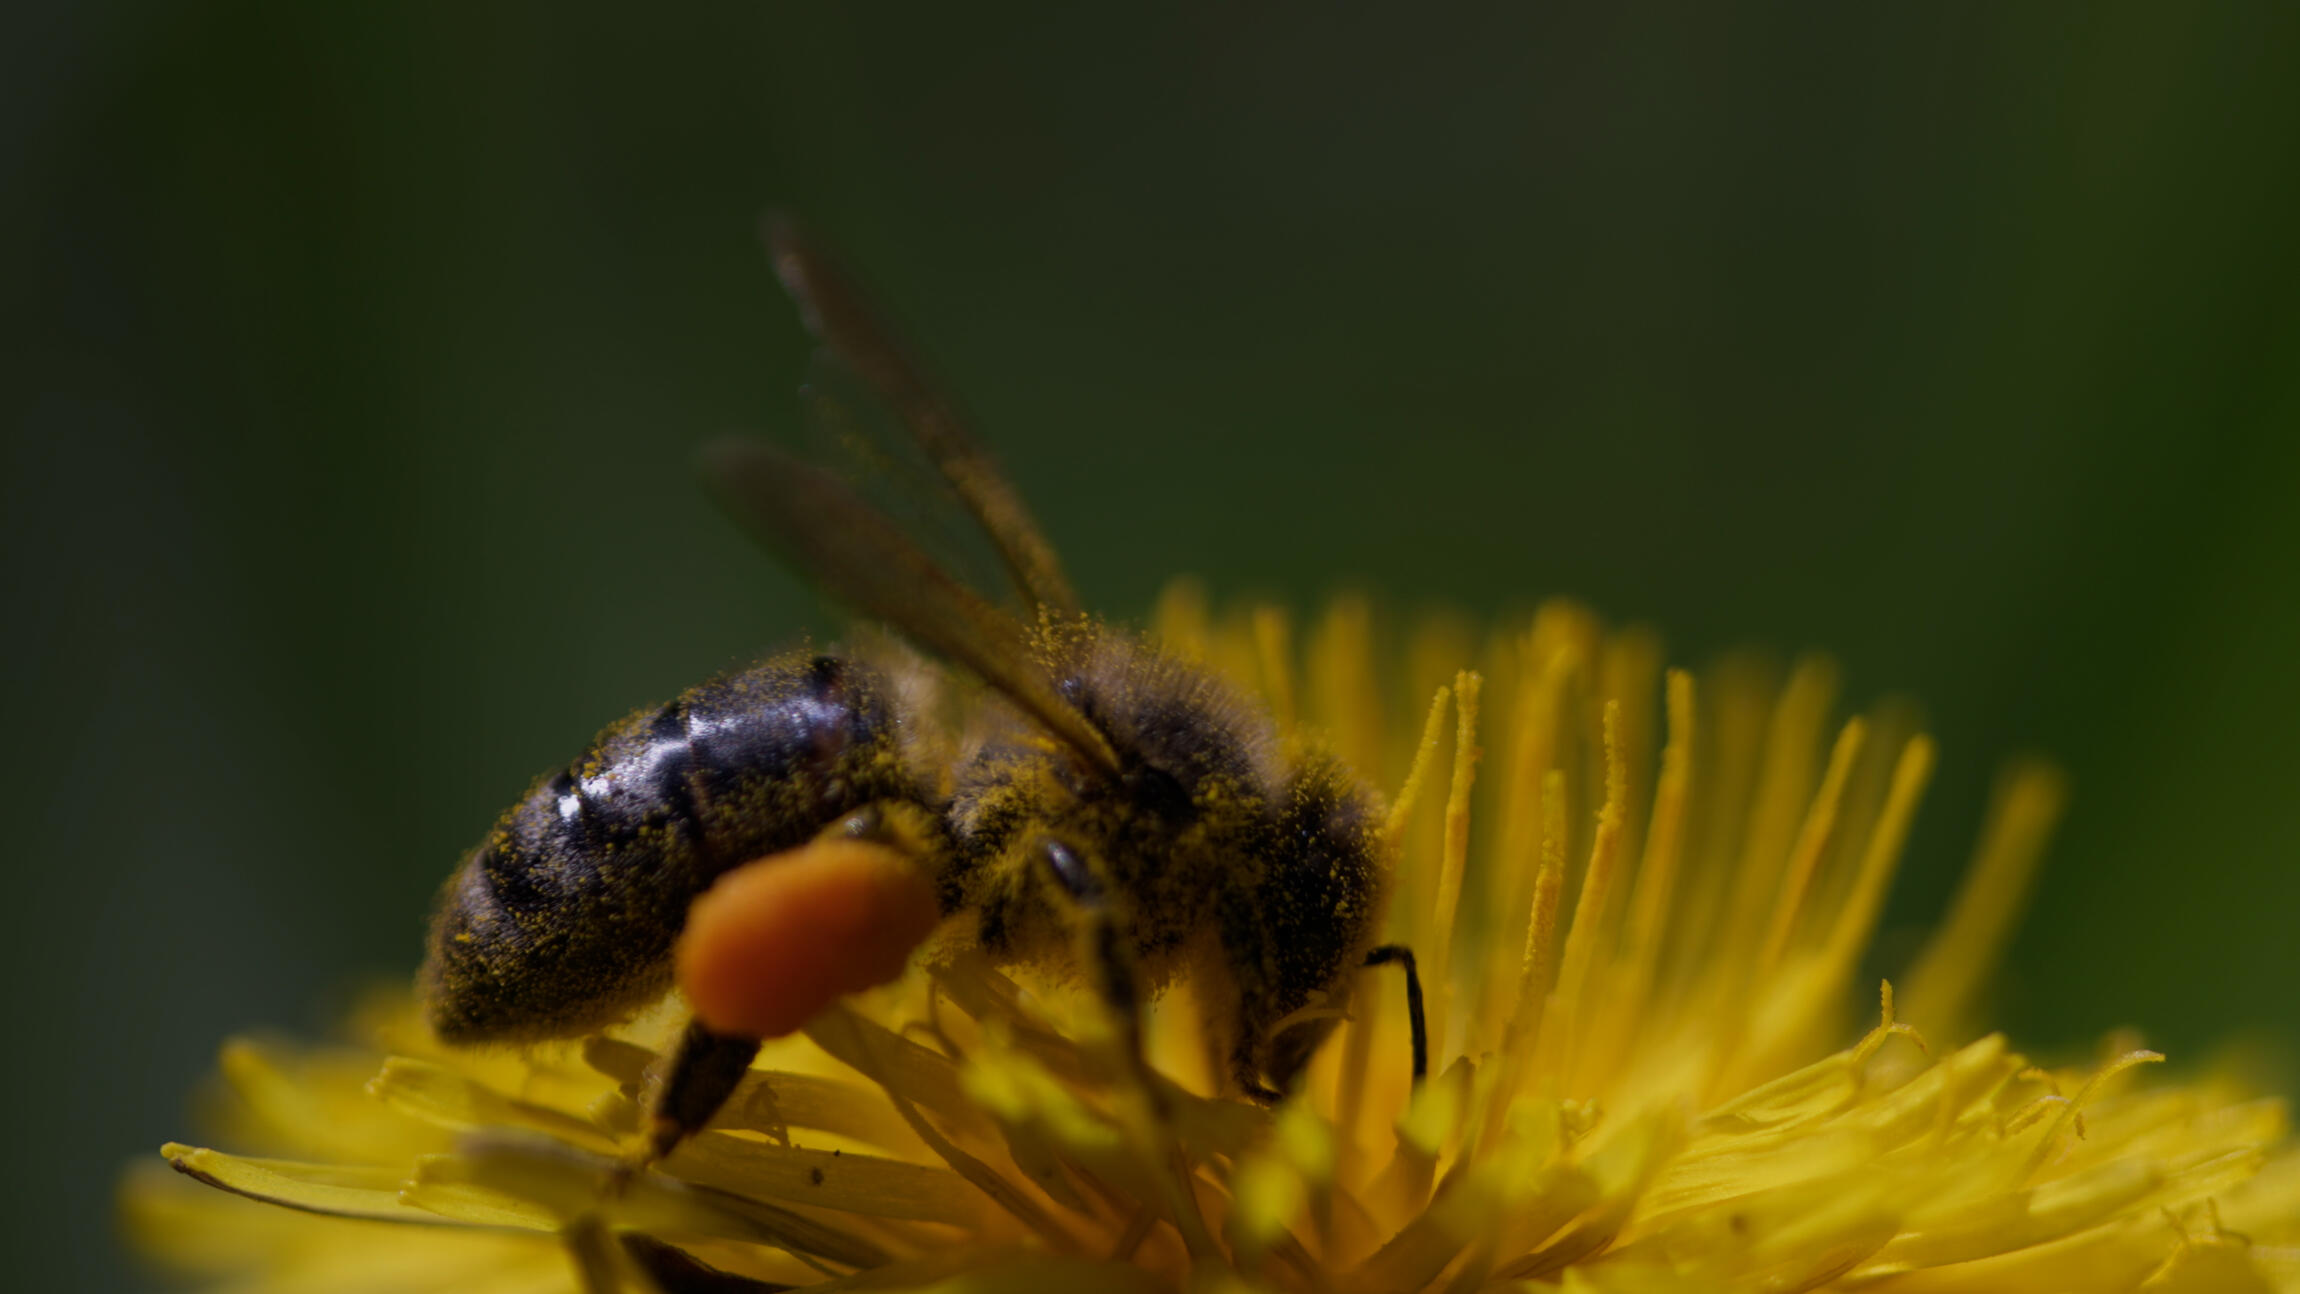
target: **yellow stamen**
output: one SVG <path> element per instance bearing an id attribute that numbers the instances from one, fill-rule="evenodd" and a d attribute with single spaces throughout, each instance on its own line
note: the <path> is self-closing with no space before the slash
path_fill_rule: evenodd
<path id="1" fill-rule="evenodd" d="M 1908 741 L 1896 762 L 1885 806 L 1867 842 L 1853 886 L 1830 931 L 1824 955 L 1828 974 L 1837 978 L 1847 973 L 1861 949 L 1868 944 L 1933 766 L 1935 748 L 1929 739 L 1920 735 Z"/>
<path id="2" fill-rule="evenodd" d="M 1982 838 L 1945 921 L 1927 944 L 1910 972 L 1908 997 L 1928 1031 L 1948 1037 L 1961 1033 L 2023 904 L 2052 829 L 2066 803 L 2066 782 L 2059 770 L 2036 762 L 2011 767 L 1999 780 Z"/>
<path id="3" fill-rule="evenodd" d="M 1423 727 L 1421 738 L 1411 762 L 1409 772 L 1391 807 L 1382 833 L 1393 849 L 1401 839 L 1419 799 L 1429 766 L 1439 746 L 1442 721 L 1451 695 L 1450 689 L 1441 686 L 1432 698 Z"/>
<path id="4" fill-rule="evenodd" d="M 1736 864 L 1727 918 L 1716 934 L 1712 962 L 1736 974 L 1751 964 L 1772 912 L 1798 827 L 1806 815 L 1817 776 L 1815 756 L 1836 690 L 1836 670 L 1826 660 L 1801 660 L 1777 700 L 1767 728 L 1758 780 L 1753 792 Z"/>
<path id="5" fill-rule="evenodd" d="M 1557 976 L 1557 928 L 1564 869 L 1564 781 L 1562 773 L 1553 771 L 1543 781 L 1542 808 L 1544 826 L 1540 866 L 1534 883 L 1534 896 L 1518 981 L 1516 1005 L 1505 1036 L 1505 1054 L 1522 1061 L 1538 1043 Z"/>
<path id="6" fill-rule="evenodd" d="M 1641 1003 L 1654 979 L 1660 954 L 1662 934 L 1671 909 L 1677 872 L 1683 856 L 1684 820 L 1690 798 L 1694 728 L 1694 679 L 1684 670 L 1670 670 L 1667 677 L 1668 740 L 1663 752 L 1651 823 L 1633 887 L 1626 932 L 1626 960 L 1623 1005 Z"/>
<path id="7" fill-rule="evenodd" d="M 1518 645 L 1515 670 L 1517 692 L 1510 719 L 1512 738 L 1505 747 L 1506 761 L 1497 780 L 1504 789 L 1498 840 L 1485 873 L 1488 965 L 1481 979 L 1476 1026 L 1479 1037 L 1492 1037 L 1510 1010 L 1521 961 L 1532 883 L 1538 871 L 1543 837 L 1543 781 L 1558 763 L 1561 698 L 1581 659 L 1576 646 L 1558 640 L 1559 617 L 1537 617 L 1535 630 Z"/>
<path id="8" fill-rule="evenodd" d="M 1420 953 L 1439 987 L 1427 996 L 1426 1012 L 1433 1053 L 1431 1059 L 1432 1069 L 1442 1069 L 1453 975 L 1449 972 L 1469 842 L 1469 809 L 1480 753 L 1476 743 L 1479 699 L 1483 680 L 1478 673 L 1463 670 L 1455 678 L 1456 739 L 1443 824 L 1443 836 L 1435 899 L 1427 927 L 1426 951 Z"/>
<path id="9" fill-rule="evenodd" d="M 1775 967 L 1786 949 L 1824 851 L 1832 837 L 1847 780 L 1867 734 L 1867 726 L 1856 718 L 1843 728 L 1833 750 L 1822 784 L 1800 829 L 1764 941 L 1753 966 L 1760 977 Z"/>
<path id="10" fill-rule="evenodd" d="M 1588 980 L 1604 937 L 1604 918 L 1614 879 L 1623 823 L 1627 775 L 1619 744 L 1619 707 L 1608 701 L 1605 713 L 1605 796 L 1584 877 L 1562 953 L 1556 991 L 1560 1008 L 1566 1013 L 1559 1039 L 1566 1059 L 1562 1066 L 1570 1075 L 1581 1040 L 1579 1034 L 1587 1013 Z"/>

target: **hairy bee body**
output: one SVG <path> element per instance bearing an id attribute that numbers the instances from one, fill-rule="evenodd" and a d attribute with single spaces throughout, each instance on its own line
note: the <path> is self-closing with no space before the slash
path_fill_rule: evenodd
<path id="1" fill-rule="evenodd" d="M 1121 771 L 1112 778 L 1035 735 L 1026 721 L 989 697 L 954 769 L 923 767 L 928 725 L 884 666 L 849 657 L 789 655 L 723 678 L 610 728 L 569 768 L 544 780 L 504 817 L 446 887 L 435 924 L 424 984 L 435 1029 L 452 1042 L 574 1036 L 628 1015 L 669 988 L 670 954 L 692 900 L 727 868 L 798 845 L 859 812 L 902 805 L 925 809 L 927 868 L 957 940 L 1005 964 L 1075 966 L 1081 914 L 1108 930 L 1131 976 L 1124 996 L 1154 991 L 1186 964 L 1199 970 L 1238 1084 L 1251 1092 L 1292 1079 L 1331 1024 L 1331 1018 L 1274 1033 L 1281 1020 L 1339 988 L 1369 946 L 1380 893 L 1369 793 L 1331 758 L 1288 759 L 1267 717 L 1200 668 L 1108 629 L 1079 628 L 1048 649 L 1055 686 L 1108 739 Z"/>
<path id="2" fill-rule="evenodd" d="M 537 783 L 466 860 L 441 895 L 421 984 L 434 1027 L 449 1042 L 516 1041 L 581 1035 L 627 1016 L 667 991 L 691 904 L 725 872 L 833 832 L 878 838 L 924 873 L 952 943 L 1009 963 L 1077 972 L 1121 1016 L 1136 1023 L 1143 998 L 1188 968 L 1237 1091 L 1266 1100 L 1295 1078 L 1339 1017 L 1357 966 L 1404 965 L 1416 1080 L 1426 1072 L 1426 1037 L 1411 952 L 1372 945 L 1387 877 L 1372 796 L 1340 762 L 1280 738 L 1270 717 L 1201 667 L 1086 618 L 1051 548 L 993 462 L 835 266 L 785 221 L 770 220 L 766 233 L 776 269 L 831 365 L 861 380 L 902 428 L 893 461 L 924 458 L 944 499 L 995 549 L 1020 607 L 988 598 L 838 477 L 764 444 L 730 439 L 705 449 L 705 476 L 731 517 L 858 613 L 981 684 L 961 741 L 942 739 L 947 716 L 920 656 L 789 654 L 720 678 L 609 728 L 570 767 Z M 757 1036 L 884 975 L 867 938 L 844 945 L 810 922 L 832 910 L 785 893 L 730 960 L 704 923 L 684 951 L 706 964 L 734 965 L 732 998 L 774 1005 L 763 1015 L 723 1009 L 690 1022 L 651 1100 L 645 1157 L 661 1156 L 707 1123 L 757 1052 Z M 896 872 L 908 899 L 870 912 L 901 957 L 933 921 L 923 885 Z M 809 973 L 739 955 L 758 948 L 804 949 Z M 1136 1077 L 1147 1077 L 1139 1027 L 1125 1039 Z M 719 992 L 729 981 L 707 975 L 687 982 Z M 756 976 L 787 979 L 750 998 Z"/>

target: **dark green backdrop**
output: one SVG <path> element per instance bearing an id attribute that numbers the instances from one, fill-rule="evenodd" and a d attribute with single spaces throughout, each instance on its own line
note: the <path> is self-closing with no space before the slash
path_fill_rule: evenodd
<path id="1" fill-rule="evenodd" d="M 1349 15 L 1332 6 L 771 7 L 87 5 L 25 0 L 0 34 L 0 285 L 6 288 L 7 936 L 12 1270 L 37 1289 L 129 1283 L 107 1213 L 116 1166 L 189 1129 L 182 1103 L 222 1035 L 252 1026 L 316 1029 L 352 984 L 412 967 L 431 889 L 505 801 L 604 720 L 822 622 L 810 600 L 701 506 L 686 464 L 697 439 L 729 428 L 789 429 L 805 346 L 751 236 L 769 201 L 803 210 L 861 261 L 988 427 L 1097 605 L 1137 612 L 1172 571 L 1305 599 L 1343 583 L 1490 612 L 1561 590 L 1665 628 L 1680 660 L 1750 641 L 1840 653 L 1856 699 L 1906 689 L 1930 704 L 1945 760 L 1893 918 L 1911 926 L 1938 910 L 2001 757 L 2037 746 L 2073 767 L 2078 798 L 2005 983 L 2002 1017 L 2037 1046 L 2074 1046 L 2128 1021 L 2187 1059 L 2235 1031 L 2293 1032 L 2296 797 L 2300 301 L 2300 10 L 2280 5 L 1814 6 Z"/>

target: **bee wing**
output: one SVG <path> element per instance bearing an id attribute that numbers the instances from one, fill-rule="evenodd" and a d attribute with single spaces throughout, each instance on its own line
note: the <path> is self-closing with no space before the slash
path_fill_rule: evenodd
<path id="1" fill-rule="evenodd" d="M 926 380 L 891 330 L 878 318 L 855 283 L 784 214 L 769 213 L 763 231 L 776 272 L 798 306 L 805 324 L 837 361 L 879 394 L 970 516 L 992 542 L 1014 583 L 1038 606 L 1070 615 L 1079 611 L 1077 600 L 1054 552 L 981 441 L 968 430 L 951 404 Z"/>
<path id="2" fill-rule="evenodd" d="M 704 447 L 704 470 L 722 507 L 739 523 L 860 614 L 893 627 L 921 646 L 971 671 L 1023 709 L 1052 734 L 1107 773 L 1117 773 L 1119 763 L 1103 735 L 1059 695 L 1045 669 L 1037 664 L 1026 627 L 964 586 L 840 480 L 764 443 L 731 436 Z"/>
<path id="3" fill-rule="evenodd" d="M 948 479 L 874 389 L 829 347 L 816 347 L 800 392 L 800 442 L 777 441 L 800 459 L 828 471 L 850 487 L 862 501 L 934 557 L 940 567 L 966 586 L 1029 623 L 1035 598 L 1016 581 L 1004 554 L 950 485 Z"/>

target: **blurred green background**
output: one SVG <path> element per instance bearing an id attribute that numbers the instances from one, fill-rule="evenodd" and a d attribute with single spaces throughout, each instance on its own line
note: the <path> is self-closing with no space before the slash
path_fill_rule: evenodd
<path id="1" fill-rule="evenodd" d="M 190 1130 L 184 1100 L 232 1030 L 318 1028 L 355 985 L 412 968 L 431 891 L 504 803 L 607 719 L 823 623 L 814 602 L 701 505 L 688 462 L 698 439 L 733 427 L 789 431 L 807 347 L 752 237 L 767 203 L 793 206 L 848 250 L 987 428 L 1097 606 L 1137 614 L 1171 572 L 1306 600 L 1343 584 L 1490 613 L 1560 591 L 1664 628 L 1680 661 L 1749 641 L 1837 652 L 1855 700 L 1905 690 L 1927 702 L 1945 757 L 1891 920 L 1908 927 L 1938 912 L 2003 757 L 2041 747 L 2073 768 L 2078 796 L 2004 983 L 2001 1017 L 2028 1043 L 2071 1048 L 2126 1022 L 2186 1058 L 2239 1031 L 2292 1036 L 2300 711 L 2300 442 L 2300 8 L 2265 5 L 1821 6 L 1358 14 L 1323 5 L 773 7 L 93 5 L 24 0 L 0 42 L 0 286 L 6 289 L 7 877 L 13 1257 L 26 1289 L 133 1285 L 108 1212 L 118 1165 Z"/>

